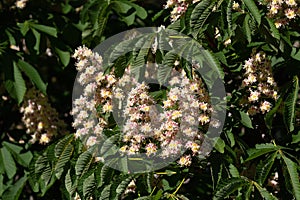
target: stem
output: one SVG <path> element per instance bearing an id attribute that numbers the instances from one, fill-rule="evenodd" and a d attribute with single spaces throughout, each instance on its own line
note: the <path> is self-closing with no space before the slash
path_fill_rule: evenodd
<path id="1" fill-rule="evenodd" d="M 183 178 L 183 179 L 179 185 L 176 189 L 172 194 L 175 195 L 176 195 L 176 194 L 181 187 L 185 180 L 185 178 Z"/>

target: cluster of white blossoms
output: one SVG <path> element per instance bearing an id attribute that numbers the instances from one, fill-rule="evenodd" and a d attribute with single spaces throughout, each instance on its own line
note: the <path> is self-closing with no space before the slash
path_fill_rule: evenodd
<path id="1" fill-rule="evenodd" d="M 279 28 L 283 26 L 288 24 L 290 21 L 295 19 L 295 18 L 300 16 L 300 13 L 299 2 L 296 1 L 298 0 L 263 0 L 263 3 L 267 5 L 268 9 L 268 17 L 274 19 L 276 27 Z"/>
<path id="2" fill-rule="evenodd" d="M 71 113 L 74 117 L 74 121 L 73 126 L 77 129 L 76 133 L 76 137 L 84 138 L 85 144 L 89 147 L 98 143 L 103 137 L 103 131 L 119 125 L 121 129 L 122 133 L 121 139 L 118 144 L 119 152 L 122 155 L 134 156 L 142 153 L 149 157 L 157 156 L 162 159 L 183 155 L 177 162 L 182 166 L 189 166 L 192 160 L 192 156 L 200 155 L 200 148 L 204 138 L 203 132 L 207 130 L 209 125 L 212 109 L 209 103 L 209 96 L 200 76 L 193 72 L 193 80 L 189 79 L 183 70 L 171 79 L 169 83 L 170 87 L 165 91 L 166 95 L 164 99 L 155 100 L 151 95 L 151 89 L 147 83 L 143 82 L 139 83 L 134 77 L 130 75 L 130 67 L 126 69 L 122 78 L 115 78 L 113 71 L 108 74 L 101 73 L 102 61 L 100 56 L 85 47 L 79 47 L 75 52 L 73 57 L 77 59 L 76 66 L 79 72 L 78 81 L 83 88 L 83 92 L 73 103 L 73 108 Z M 114 122 L 108 120 L 114 110 Z M 118 115 L 122 120 L 117 119 Z M 122 121 L 122 125 L 117 123 Z"/>
<path id="3" fill-rule="evenodd" d="M 15 2 L 15 6 L 20 9 L 22 9 L 26 7 L 26 4 L 28 0 L 18 0 Z"/>
<path id="4" fill-rule="evenodd" d="M 97 53 L 91 52 L 93 51 L 84 46 L 76 49 L 73 56 L 77 61 L 75 64 L 77 69 L 79 73 L 78 80 L 77 80 L 83 89 L 81 95 L 73 101 L 73 108 L 71 113 L 74 117 L 73 127 L 77 129 L 75 134 L 76 138 L 83 138 L 87 135 L 86 142 L 87 147 L 92 146 L 97 143 L 97 139 L 101 136 L 103 129 L 107 124 L 107 118 L 104 113 L 112 111 L 112 105 L 111 101 L 112 95 L 112 88 L 116 81 L 115 77 L 109 74 L 105 75 L 102 68 L 102 57 Z M 97 112 L 97 109 L 100 107 L 101 112 Z"/>
<path id="5" fill-rule="evenodd" d="M 271 69 L 271 62 L 266 56 L 264 52 L 253 53 L 253 55 L 249 59 L 245 61 L 244 67 L 245 71 L 244 79 L 241 86 L 245 89 L 248 96 L 244 98 L 242 102 L 241 102 L 244 106 L 248 107 L 248 115 L 254 115 L 260 113 L 264 114 L 270 111 L 272 105 L 270 101 L 274 102 L 278 97 L 276 82 L 274 80 Z"/>
<path id="6" fill-rule="evenodd" d="M 192 4 L 199 2 L 200 0 L 167 0 L 166 5 L 164 5 L 164 8 L 167 9 L 172 8 L 171 15 L 171 21 L 173 22 L 180 18 L 186 11 L 189 5 Z"/>
<path id="7" fill-rule="evenodd" d="M 22 120 L 25 125 L 27 129 L 26 132 L 32 136 L 31 142 L 34 143 L 38 141 L 41 144 L 46 144 L 50 142 L 52 138 L 56 136 L 65 134 L 66 129 L 66 125 L 63 121 L 59 119 L 57 111 L 53 108 L 51 106 L 48 102 L 48 98 L 40 92 L 33 88 L 25 94 L 24 101 L 19 111 L 23 114 Z"/>
<path id="8" fill-rule="evenodd" d="M 155 101 L 149 93 L 149 87 L 144 83 L 137 83 L 128 94 L 124 113 L 126 120 L 123 131 L 124 132 L 123 141 L 124 145 L 119 149 L 122 154 L 132 155 L 140 153 L 144 153 L 150 157 L 155 155 L 161 158 L 169 158 L 175 156 L 181 155 L 186 152 L 177 162 L 182 166 L 190 166 L 192 157 L 199 154 L 203 136 L 201 130 L 204 132 L 210 121 L 211 108 L 208 102 L 209 98 L 203 83 L 195 72 L 193 80 L 188 79 L 184 71 L 180 75 L 172 78 L 169 83 L 171 88 L 167 92 L 166 99 L 162 102 L 162 109 L 160 113 Z"/>

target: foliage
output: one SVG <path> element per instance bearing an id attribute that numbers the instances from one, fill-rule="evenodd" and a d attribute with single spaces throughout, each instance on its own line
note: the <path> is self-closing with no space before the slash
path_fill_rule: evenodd
<path id="1" fill-rule="evenodd" d="M 276 2 L 266 0 L 258 1 L 250 0 L 238 1 L 226 0 L 170 1 L 112 0 L 93 0 L 43 1 L 9 0 L 0 2 L 0 78 L 3 83 L 0 87 L 0 132 L 0 199 L 190 199 L 300 199 L 299 165 L 300 125 L 299 89 L 300 43 L 299 9 L 294 11 L 300 3 L 299 1 L 287 1 L 278 7 L 278 17 L 271 9 Z M 122 77 L 129 65 L 138 80 L 143 74 L 142 65 L 150 61 L 158 63 L 158 83 L 163 85 L 173 69 L 184 70 L 190 79 L 196 79 L 192 72 L 192 65 L 181 58 L 182 55 L 201 54 L 199 60 L 214 66 L 215 74 L 208 70 L 201 78 L 221 76 L 227 94 L 226 117 L 220 138 L 213 138 L 215 147 L 208 155 L 193 157 L 190 166 L 181 166 L 175 161 L 166 167 L 155 171 L 135 174 L 120 172 L 109 167 L 100 157 L 94 156 L 95 149 L 87 147 L 86 143 L 77 138 L 72 127 L 73 117 L 69 114 L 72 107 L 72 88 L 76 77 L 75 60 L 71 58 L 77 47 L 83 45 L 90 49 L 117 33 L 134 28 L 164 25 L 165 29 L 177 31 L 194 39 L 192 42 L 182 45 L 181 55 L 165 49 L 171 49 L 171 45 L 163 32 L 136 37 L 132 40 L 120 42 L 104 59 L 108 59 L 107 73 L 114 73 L 117 78 Z M 25 97 L 32 88 L 36 88 L 47 98 L 48 104 L 58 111 L 59 119 L 65 122 L 67 126 L 57 131 L 54 138 L 46 138 L 47 142 L 33 143 L 22 120 L 23 115 L 20 111 L 22 104 L 29 102 Z M 100 150 L 109 155 L 112 141 L 118 141 L 119 128 L 114 128 L 105 132 L 107 139 Z M 167 99 L 167 89 L 160 88 L 150 94 L 156 101 Z M 205 49 L 202 53 L 197 52 L 197 44 Z M 35 124 L 38 130 L 48 129 L 42 125 Z M 270 84 L 276 93 L 268 93 Z M 261 73 L 266 66 L 270 67 L 265 74 Z M 152 50 L 158 40 L 158 49 Z M 179 10 L 174 18 L 174 8 Z M 289 20 L 280 21 L 281 16 Z M 251 112 L 252 108 L 261 112 Z M 38 114 L 47 117 L 47 113 Z M 254 62 L 258 67 L 251 66 Z M 123 165 L 128 169 L 127 162 Z M 105 119 L 110 120 L 108 114 Z M 274 98 L 269 100 L 271 94 Z"/>

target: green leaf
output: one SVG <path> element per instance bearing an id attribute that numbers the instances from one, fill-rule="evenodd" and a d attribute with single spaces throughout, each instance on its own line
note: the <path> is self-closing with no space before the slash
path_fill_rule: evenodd
<path id="1" fill-rule="evenodd" d="M 266 124 L 269 129 L 272 129 L 272 125 L 274 116 L 279 108 L 282 102 L 282 97 L 280 97 L 277 101 L 275 105 L 265 116 L 265 120 Z"/>
<path id="2" fill-rule="evenodd" d="M 213 200 L 223 200 L 231 194 L 244 186 L 248 183 L 247 181 L 241 178 L 232 178 L 224 181 L 217 187 L 216 192 L 213 198 Z"/>
<path id="3" fill-rule="evenodd" d="M 292 142 L 290 143 L 295 144 L 300 142 L 300 131 L 297 131 L 299 132 L 295 135 L 292 135 Z"/>
<path id="4" fill-rule="evenodd" d="M 69 169 L 65 177 L 65 185 L 66 189 L 70 195 L 71 196 L 73 195 L 76 190 L 76 188 L 77 178 L 73 183 L 71 173 L 71 169 Z"/>
<path id="5" fill-rule="evenodd" d="M 261 162 L 257 165 L 255 179 L 260 185 L 263 185 L 265 181 L 268 176 L 271 169 L 277 156 L 277 152 L 275 152 L 275 153 L 269 156 L 265 159 L 260 161 Z"/>
<path id="6" fill-rule="evenodd" d="M 151 49 L 153 42 L 154 42 L 155 34 L 148 34 L 147 37 L 143 37 L 142 39 L 137 42 L 136 47 L 140 49 L 137 56 L 135 58 L 130 68 L 132 74 L 136 76 L 135 77 L 138 81 L 143 74 L 145 67 L 146 62 L 148 58 L 148 54 Z"/>
<path id="7" fill-rule="evenodd" d="M 113 3 L 112 1 L 113 7 L 117 12 L 119 12 L 125 14 L 129 11 L 132 7 L 125 3 L 121 1 L 114 1 Z"/>
<path id="8" fill-rule="evenodd" d="M 128 16 L 122 18 L 122 22 L 123 20 L 127 25 L 128 26 L 132 25 L 134 23 L 136 12 L 134 12 Z"/>
<path id="9" fill-rule="evenodd" d="M 94 173 L 92 174 L 87 178 L 84 180 L 83 185 L 83 191 L 84 199 L 88 199 L 93 195 L 93 191 L 94 191 L 96 187 L 95 176 L 94 178 Z"/>
<path id="10" fill-rule="evenodd" d="M 205 61 L 206 61 L 208 65 L 214 73 L 217 73 L 218 78 L 222 79 L 223 80 L 225 75 L 222 67 L 221 66 L 219 61 L 218 60 L 211 51 L 207 50 L 203 50 L 203 48 L 200 53 L 205 59 Z"/>
<path id="11" fill-rule="evenodd" d="M 102 36 L 106 26 L 108 19 L 110 8 L 112 6 L 106 3 L 102 6 L 98 13 L 98 18 L 94 24 L 93 30 L 94 28 L 95 32 L 93 33 L 93 37 L 99 36 L 97 37 L 101 38 L 101 36 Z"/>
<path id="12" fill-rule="evenodd" d="M 37 52 L 38 55 L 40 53 L 39 49 L 40 51 L 40 42 L 41 34 L 37 31 L 35 29 L 31 29 L 35 37 L 36 41 L 34 48 Z"/>
<path id="13" fill-rule="evenodd" d="M 13 86 L 16 97 L 18 104 L 20 104 L 23 100 L 24 96 L 26 92 L 26 87 L 25 82 L 20 71 L 17 66 L 15 62 L 13 63 L 14 73 L 14 81 Z"/>
<path id="14" fill-rule="evenodd" d="M 85 173 L 87 172 L 87 171 L 90 167 L 93 161 L 93 157 L 91 153 L 92 152 L 86 151 L 85 152 L 81 154 L 76 162 L 75 167 L 75 171 L 77 176 L 81 176 Z"/>
<path id="15" fill-rule="evenodd" d="M 253 0 L 245 0 L 243 1 L 250 12 L 255 20 L 258 24 L 259 26 L 261 22 L 261 15 L 258 8 Z"/>
<path id="16" fill-rule="evenodd" d="M 14 36 L 10 33 L 8 29 L 6 29 L 5 32 L 9 39 L 10 45 L 16 45 L 16 42 Z"/>
<path id="17" fill-rule="evenodd" d="M 281 154 L 281 155 L 283 159 L 287 169 L 290 177 L 284 177 L 287 179 L 284 181 L 291 181 L 293 189 L 294 195 L 294 197 L 297 199 L 295 200 L 300 200 L 300 188 L 299 175 L 297 171 L 297 169 L 298 165 L 290 159 L 288 158 L 283 154 Z"/>
<path id="18" fill-rule="evenodd" d="M 42 93 L 46 95 L 47 84 L 44 83 L 36 69 L 33 66 L 26 62 L 22 60 L 19 60 L 17 64 L 19 67 L 30 79 L 37 87 Z"/>
<path id="19" fill-rule="evenodd" d="M 112 168 L 108 167 L 110 166 L 105 165 L 101 168 L 100 177 L 100 181 L 98 185 L 98 187 L 100 187 L 104 185 L 109 183 L 110 179 L 110 178 L 112 174 L 113 173 Z"/>
<path id="20" fill-rule="evenodd" d="M 117 197 L 120 197 L 124 192 L 129 184 L 134 178 L 134 176 L 131 176 L 127 178 L 121 182 L 118 186 L 116 190 L 117 194 Z"/>
<path id="21" fill-rule="evenodd" d="M 214 148 L 218 151 L 223 154 L 224 153 L 224 149 L 226 145 L 225 144 L 224 140 L 220 138 L 218 138 L 214 144 Z"/>
<path id="22" fill-rule="evenodd" d="M 54 167 L 56 177 L 57 177 L 59 180 L 64 170 L 64 168 L 67 162 L 69 162 L 74 149 L 72 142 L 74 140 L 74 136 L 72 135 L 70 135 L 62 139 L 56 144 L 55 149 L 55 155 L 57 159 L 57 160 Z"/>
<path id="23" fill-rule="evenodd" d="M 207 19 L 212 12 L 213 8 L 215 5 L 216 0 L 203 0 L 198 3 L 192 12 L 191 17 L 190 26 L 192 29 L 192 30 L 194 37 L 196 37 L 204 25 Z"/>
<path id="24" fill-rule="evenodd" d="M 166 83 L 166 82 L 170 77 L 170 75 L 174 66 L 175 61 L 178 59 L 178 55 L 175 53 L 171 51 L 169 51 L 165 56 L 161 65 L 159 65 L 157 73 L 158 82 L 162 85 Z"/>
<path id="25" fill-rule="evenodd" d="M 66 51 L 63 51 L 57 48 L 55 48 L 55 51 L 59 57 L 61 61 L 65 68 L 69 63 L 70 61 L 70 52 Z"/>
<path id="26" fill-rule="evenodd" d="M 232 131 L 226 131 L 226 135 L 230 142 L 230 146 L 233 147 L 235 145 L 235 141 L 234 134 L 233 135 Z"/>
<path id="27" fill-rule="evenodd" d="M 0 172 L 0 196 L 1 198 L 3 193 L 6 189 L 6 188 L 4 184 L 3 183 L 4 179 L 3 181 L 4 178 L 2 174 Z"/>
<path id="28" fill-rule="evenodd" d="M 30 23 L 30 26 L 38 30 L 54 37 L 57 37 L 57 29 L 53 27 L 48 26 L 39 24 Z"/>
<path id="29" fill-rule="evenodd" d="M 142 19 L 146 19 L 147 15 L 147 11 L 142 7 L 136 4 L 129 1 L 127 1 L 123 2 L 133 7 L 136 11 L 136 15 Z"/>
<path id="30" fill-rule="evenodd" d="M 294 76 L 293 81 L 291 85 L 288 89 L 287 91 L 287 95 L 284 101 L 284 106 L 283 110 L 284 114 L 283 116 L 285 125 L 288 131 L 291 132 L 294 130 L 295 113 L 297 100 L 298 96 L 299 86 L 299 81 L 297 76 Z"/>
<path id="31" fill-rule="evenodd" d="M 18 200 L 22 192 L 23 188 L 25 185 L 27 180 L 27 176 L 26 175 L 24 176 L 18 180 L 15 184 L 11 185 L 5 193 L 4 193 L 2 198 L 4 199 L 11 200 Z"/>
<path id="32" fill-rule="evenodd" d="M 264 188 L 263 188 L 258 184 L 254 182 L 254 184 L 258 190 L 261 196 L 266 200 L 278 200 L 277 198 L 270 193 Z"/>
<path id="33" fill-rule="evenodd" d="M 34 162 L 35 170 L 35 175 L 41 177 L 44 182 L 44 184 L 43 182 L 44 187 L 48 184 L 52 176 L 52 170 L 49 161 L 47 157 L 43 155 L 40 155 L 37 159 L 35 163 Z"/>
<path id="34" fill-rule="evenodd" d="M 233 3 L 232 0 L 229 0 L 226 11 L 226 16 L 228 27 L 229 33 L 229 37 L 231 37 L 233 31 L 232 28 L 232 7 Z"/>
<path id="35" fill-rule="evenodd" d="M 102 191 L 100 197 L 100 199 L 98 200 L 110 200 L 110 192 L 112 184 L 110 184 L 106 186 L 105 187 Z"/>
<path id="36" fill-rule="evenodd" d="M 245 17 L 243 24 L 243 31 L 247 39 L 248 43 L 251 43 L 252 38 L 252 34 L 251 29 L 249 25 L 249 23 L 250 17 L 248 13 Z"/>
<path id="37" fill-rule="evenodd" d="M 229 167 L 229 171 L 232 177 L 236 178 L 240 177 L 240 174 L 237 168 L 232 164 L 230 164 Z"/>
<path id="38" fill-rule="evenodd" d="M 30 22 L 26 21 L 23 23 L 18 23 L 17 25 L 19 26 L 21 34 L 24 36 L 26 35 L 29 30 L 29 23 Z"/>
<path id="39" fill-rule="evenodd" d="M 252 121 L 249 116 L 246 112 L 240 111 L 241 121 L 242 124 L 247 127 L 253 129 L 252 122 Z"/>
<path id="40" fill-rule="evenodd" d="M 273 20 L 272 22 L 269 18 L 265 18 L 267 21 L 269 25 L 272 36 L 277 39 L 280 40 L 280 34 L 279 30 L 278 30 L 273 22 Z"/>
<path id="41" fill-rule="evenodd" d="M 13 159 L 12 155 L 11 154 L 7 149 L 8 148 L 4 147 L 0 149 L 1 153 L 1 160 L 3 160 L 4 168 L 8 178 L 11 179 L 13 178 L 16 173 L 17 170 L 15 162 Z"/>
<path id="42" fill-rule="evenodd" d="M 23 148 L 17 145 L 11 143 L 5 142 L 3 142 L 3 144 L 11 153 L 17 162 L 21 165 L 25 167 L 28 167 L 31 160 L 33 156 L 31 152 L 29 151 L 28 151 L 24 153 L 20 153 L 23 149 Z"/>
<path id="43" fill-rule="evenodd" d="M 282 147 L 280 146 L 275 146 L 272 144 L 258 144 L 255 149 L 251 149 L 247 150 L 247 152 L 249 156 L 245 161 L 245 162 L 251 160 L 268 153 L 276 151 L 282 149 Z"/>

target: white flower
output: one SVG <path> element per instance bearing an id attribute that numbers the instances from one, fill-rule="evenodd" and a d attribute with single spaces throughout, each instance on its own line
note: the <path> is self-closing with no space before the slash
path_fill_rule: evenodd
<path id="1" fill-rule="evenodd" d="M 267 102 L 269 101 L 265 101 L 261 104 L 260 109 L 264 115 L 265 112 L 269 112 L 272 106 L 271 103 Z"/>
<path id="2" fill-rule="evenodd" d="M 251 91 L 250 96 L 249 98 L 248 96 L 248 99 L 250 102 L 254 102 L 258 100 L 259 99 L 260 93 L 257 91 Z"/>
<path id="3" fill-rule="evenodd" d="M 178 110 L 176 110 L 172 112 L 172 119 L 174 120 L 181 117 L 182 116 L 182 112 Z"/>
<path id="4" fill-rule="evenodd" d="M 183 156 L 179 159 L 178 163 L 183 167 L 184 166 L 190 166 L 192 162 L 191 163 L 191 159 L 190 155 L 185 155 L 187 156 Z"/>
<path id="5" fill-rule="evenodd" d="M 234 1 L 232 5 L 232 9 L 234 10 L 238 10 L 240 6 L 239 3 L 238 3 Z"/>
<path id="6" fill-rule="evenodd" d="M 48 134 L 42 134 L 40 140 L 41 145 L 42 144 L 49 143 L 50 142 L 50 138 L 46 135 Z"/>
<path id="7" fill-rule="evenodd" d="M 113 108 L 113 106 L 108 102 L 103 106 L 102 111 L 106 113 L 108 112 L 112 112 Z"/>
<path id="8" fill-rule="evenodd" d="M 224 41 L 224 45 L 227 46 L 231 44 L 231 39 L 230 38 Z"/>
<path id="9" fill-rule="evenodd" d="M 93 136 L 90 136 L 87 141 L 86 144 L 89 148 L 90 147 L 96 144 L 97 142 L 97 137 Z"/>
<path id="10" fill-rule="evenodd" d="M 203 125 L 209 122 L 210 120 L 209 116 L 205 115 L 206 114 L 201 114 L 198 119 L 199 121 L 199 123 L 200 121 L 202 125 Z"/>
<path id="11" fill-rule="evenodd" d="M 290 6 L 296 6 L 297 4 L 295 0 L 286 0 L 285 3 Z"/>

